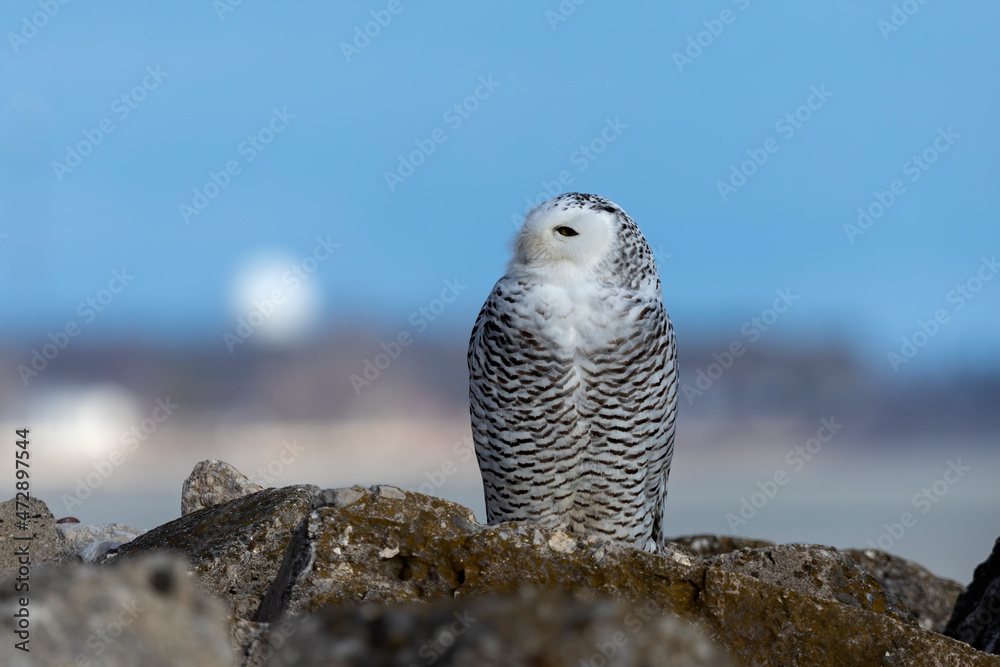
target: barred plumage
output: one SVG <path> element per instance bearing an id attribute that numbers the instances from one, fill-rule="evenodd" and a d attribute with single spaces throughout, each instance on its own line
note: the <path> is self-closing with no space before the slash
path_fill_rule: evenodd
<path id="1" fill-rule="evenodd" d="M 677 401 L 677 367 L 674 331 L 662 302 L 660 281 L 649 246 L 631 218 L 616 204 L 597 196 L 570 192 L 551 199 L 530 211 L 518 235 L 515 252 L 505 275 L 496 283 L 473 327 L 468 354 L 472 431 L 484 485 L 488 523 L 527 520 L 581 534 L 595 534 L 654 552 L 662 541 L 662 519 L 673 447 Z"/>

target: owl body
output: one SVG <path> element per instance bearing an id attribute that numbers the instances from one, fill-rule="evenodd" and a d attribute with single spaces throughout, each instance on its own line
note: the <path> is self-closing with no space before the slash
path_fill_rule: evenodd
<path id="1" fill-rule="evenodd" d="M 676 354 L 673 331 L 662 301 L 659 277 L 649 248 L 633 221 L 617 206 L 600 197 L 573 193 L 551 199 L 530 212 L 522 226 L 508 271 L 495 285 L 474 326 L 469 346 L 470 406 L 474 444 L 483 478 L 488 522 L 528 520 L 579 534 L 593 534 L 653 551 L 662 540 L 662 517 L 673 446 L 677 393 Z"/>

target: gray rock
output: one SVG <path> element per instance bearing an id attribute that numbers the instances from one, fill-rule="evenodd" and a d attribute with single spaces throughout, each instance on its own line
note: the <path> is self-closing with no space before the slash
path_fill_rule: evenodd
<path id="1" fill-rule="evenodd" d="M 64 548 L 69 559 L 74 558 L 86 563 L 92 563 L 105 553 L 135 539 L 147 531 L 118 524 L 110 524 L 93 526 L 77 523 L 62 523 L 55 526 L 63 538 Z"/>
<path id="2" fill-rule="evenodd" d="M 806 665 L 1000 665 L 1000 658 L 979 653 L 968 645 L 920 628 L 882 580 L 845 554 L 828 547 L 804 545 L 775 546 L 756 541 L 705 536 L 677 539 L 656 555 L 598 539 L 527 524 L 478 525 L 469 509 L 447 501 L 386 486 L 325 490 L 304 486 L 266 490 L 199 510 L 149 532 L 97 559 L 104 564 L 158 550 L 176 551 L 187 556 L 197 586 L 219 597 L 236 617 L 226 624 L 241 665 L 307 664 L 328 659 L 351 665 L 367 656 L 401 664 L 490 659 L 498 651 L 526 651 L 525 663 L 537 654 L 548 660 L 550 645 L 571 655 L 617 631 L 606 609 L 623 604 L 634 611 L 640 604 L 648 614 L 668 612 L 700 627 L 739 663 Z M 449 610 L 481 604 L 483 617 L 495 619 L 444 650 L 433 648 Z M 907 591 L 904 580 L 921 574 L 895 563 L 881 568 L 898 590 Z M 573 607 L 545 602 L 552 591 L 575 592 L 582 616 L 573 616 Z M 520 598 L 526 585 L 539 592 L 537 611 Z M 627 664 L 634 649 L 625 648 L 614 659 Z M 605 655 L 592 652 L 584 657 L 598 665 Z M 577 623 L 577 638 L 565 624 Z M 620 621 L 629 629 L 628 610 Z"/>
<path id="3" fill-rule="evenodd" d="M 316 615 L 292 619 L 289 626 L 293 633 L 275 649 L 269 663 L 273 667 L 375 665 L 640 665 L 682 667 L 711 666 L 723 667 L 735 664 L 700 629 L 670 613 L 662 613 L 654 605 L 560 595 L 524 592 L 510 596 L 473 598 L 399 607 L 368 605 L 359 608 L 335 607 Z"/>
<path id="4" fill-rule="evenodd" d="M 271 622 L 335 604 L 365 601 L 398 602 L 422 600 L 451 594 L 456 590 L 454 570 L 438 567 L 450 548 L 442 539 L 461 539 L 471 529 L 480 529 L 471 510 L 451 502 L 386 486 L 366 488 L 355 486 L 347 489 L 327 490 L 317 494 L 317 502 L 330 503 L 312 511 L 295 532 L 274 583 L 253 620 Z"/>
<path id="5" fill-rule="evenodd" d="M 959 643 L 920 628 L 902 605 L 853 560 L 829 547 L 793 545 L 734 551 L 725 556 L 701 558 L 682 545 L 669 545 L 662 556 L 530 524 L 478 525 L 461 506 L 419 494 L 355 488 L 350 492 L 321 492 L 316 500 L 331 503 L 314 509 L 294 533 L 275 583 L 261 604 L 256 620 L 275 624 L 297 614 L 334 614 L 336 609 L 360 603 L 394 604 L 512 594 L 527 585 L 539 590 L 558 589 L 652 605 L 656 610 L 668 610 L 702 627 L 738 661 L 747 664 L 832 665 L 996 665 L 1000 662 Z M 370 641 L 363 632 L 354 643 L 334 644 L 347 654 Z M 322 654 L 289 654 L 289 659 L 322 659 Z"/>
<path id="6" fill-rule="evenodd" d="M 195 512 L 153 529 L 130 542 L 110 551 L 97 559 L 98 565 L 157 551 L 169 551 L 181 554 L 191 563 L 192 572 L 201 586 L 224 601 L 233 615 L 249 620 L 257 609 L 263 596 L 274 580 L 293 531 L 310 510 L 318 488 L 310 486 L 292 486 L 279 489 L 269 489 Z"/>
<path id="7" fill-rule="evenodd" d="M 210 459 L 197 463 L 189 476 L 183 483 L 181 499 L 181 516 L 209 507 L 216 506 L 247 495 L 263 490 L 262 486 L 253 482 L 230 464 L 217 459 Z"/>
<path id="8" fill-rule="evenodd" d="M 594 567 L 594 560 L 584 555 L 591 552 L 609 561 L 596 577 L 585 579 L 594 590 L 622 591 L 630 585 L 613 568 L 626 552 L 620 546 L 527 525 L 479 526 L 467 509 L 453 503 L 416 493 L 388 493 L 354 487 L 353 493 L 324 494 L 324 499 L 349 498 L 349 503 L 316 508 L 295 532 L 274 585 L 265 598 L 254 620 L 268 622 L 338 604 L 367 601 L 392 603 L 495 592 L 516 588 L 517 582 L 531 580 L 536 571 L 546 579 L 558 555 L 576 555 L 576 566 Z M 908 611 L 850 558 L 829 547 L 792 545 L 741 550 L 703 560 L 686 550 L 667 550 L 649 566 L 659 577 L 683 580 L 687 570 L 709 566 L 745 574 L 781 587 L 862 609 L 891 614 L 904 623 L 914 622 Z M 521 543 L 520 552 L 501 565 L 494 554 L 511 553 L 515 540 Z M 573 581 L 571 566 L 564 571 L 566 585 Z"/>
<path id="9" fill-rule="evenodd" d="M 879 583 L 884 591 L 897 599 L 914 617 L 923 629 L 942 633 L 957 597 L 964 589 L 959 583 L 935 575 L 917 563 L 877 550 L 841 550 L 842 555 L 848 556 Z M 702 534 L 671 538 L 670 543 L 680 545 L 701 556 L 717 556 L 743 549 L 758 549 L 775 545 L 771 542 L 748 538 Z"/>
<path id="10" fill-rule="evenodd" d="M 706 569 L 698 600 L 697 617 L 701 626 L 741 664 L 764 665 L 798 665 L 814 667 L 887 666 L 995 667 L 1000 665 L 1000 658 L 983 654 L 960 642 L 900 621 L 891 615 L 853 607 L 772 585 L 750 576 L 711 567 Z"/>
<path id="11" fill-rule="evenodd" d="M 755 549 L 775 545 L 769 541 L 733 536 L 721 536 L 706 534 L 669 538 L 668 542 L 673 544 L 680 545 L 700 556 L 712 556 L 721 555 L 745 548 Z"/>
<path id="12" fill-rule="evenodd" d="M 156 556 L 110 568 L 98 568 L 81 564 L 31 573 L 27 654 L 14 646 L 21 640 L 15 633 L 15 616 L 22 593 L 15 593 L 9 580 L 0 583 L 0 653 L 7 665 L 99 665 L 110 667 L 141 665 L 218 667 L 234 665 L 235 659 L 230 646 L 226 616 L 221 604 L 201 594 L 185 572 L 185 564 L 174 558 Z"/>
<path id="13" fill-rule="evenodd" d="M 959 594 L 964 590 L 961 584 L 935 575 L 916 563 L 878 550 L 844 550 L 843 554 L 850 557 L 877 580 L 885 591 L 895 596 L 913 614 L 921 628 L 939 633 L 943 632 Z"/>
<path id="14" fill-rule="evenodd" d="M 309 615 L 303 615 L 272 623 L 261 623 L 232 618 L 231 639 L 234 652 L 237 656 L 239 667 L 263 667 L 270 664 L 273 655 L 295 635 L 308 625 L 313 617 Z M 354 606 L 343 608 L 347 610 L 357 610 Z"/>
<path id="15" fill-rule="evenodd" d="M 24 559 L 28 558 L 30 568 L 59 565 L 66 561 L 66 549 L 63 538 L 56 526 L 55 518 L 45 503 L 38 498 L 32 497 L 25 503 L 14 498 L 0 504 L 0 576 L 15 573 L 24 563 Z M 29 555 L 23 555 L 26 547 Z"/>
<path id="16" fill-rule="evenodd" d="M 264 667 L 267 663 L 273 650 L 266 641 L 269 634 L 269 624 L 263 623 L 257 623 L 234 617 L 230 617 L 231 622 L 230 635 L 232 649 L 237 658 L 238 667 Z"/>
<path id="17" fill-rule="evenodd" d="M 966 591 L 959 596 L 944 633 L 946 635 L 968 644 L 986 653 L 1000 654 L 1000 540 L 998 538 L 989 557 L 975 569 L 973 580 Z"/>
<path id="18" fill-rule="evenodd" d="M 914 617 L 896 597 L 882 588 L 876 579 L 848 556 L 831 547 L 792 544 L 740 550 L 706 559 L 705 564 L 724 570 L 749 576 L 779 587 L 822 599 L 835 601 L 851 607 L 889 614 L 904 623 L 915 623 Z"/>

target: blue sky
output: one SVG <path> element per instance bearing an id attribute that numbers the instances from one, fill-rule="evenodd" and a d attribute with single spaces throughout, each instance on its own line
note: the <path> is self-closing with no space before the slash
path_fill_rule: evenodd
<path id="1" fill-rule="evenodd" d="M 875 364 L 942 308 L 948 317 L 920 364 L 996 362 L 1000 323 L 1000 280 L 989 281 L 959 310 L 950 290 L 992 270 L 980 260 L 1000 252 L 997 181 L 1000 176 L 1000 45 L 995 36 L 1000 7 L 985 0 L 934 2 L 769 3 L 753 0 L 676 3 L 398 3 L 245 2 L 222 14 L 210 0 L 173 5 L 117 2 L 65 4 L 10 0 L 0 13 L 0 325 L 5 337 L 32 343 L 80 318 L 77 304 L 107 288 L 116 269 L 136 276 L 91 322 L 79 322 L 89 341 L 127 337 L 217 344 L 241 313 L 233 295 L 251 257 L 266 256 L 278 267 L 311 256 L 321 238 L 339 246 L 307 279 L 315 326 L 333 328 L 371 321 L 391 331 L 405 327 L 411 313 L 433 301 L 449 279 L 468 286 L 441 316 L 441 331 L 466 331 L 504 266 L 517 215 L 547 190 L 595 192 L 620 203 L 639 224 L 659 257 L 665 297 L 681 339 L 740 338 L 740 325 L 772 304 L 776 290 L 789 288 L 800 298 L 774 326 L 773 340 L 847 340 Z M 844 229 L 898 180 L 896 196 L 878 220 L 851 241 Z M 214 174 L 225 184 L 197 215 L 183 215 Z M 400 183 L 385 179 L 414 151 L 432 146 Z M 52 166 L 81 142 L 95 144 L 73 169 Z M 740 184 L 722 198 L 719 181 Z M 753 174 L 730 182 L 733 167 Z M 926 151 L 932 165 L 911 162 Z"/>

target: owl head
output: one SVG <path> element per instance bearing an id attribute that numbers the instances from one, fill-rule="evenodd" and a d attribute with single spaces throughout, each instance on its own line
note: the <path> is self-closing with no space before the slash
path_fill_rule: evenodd
<path id="1" fill-rule="evenodd" d="M 635 288 L 651 275 L 657 279 L 651 251 L 637 226 L 621 208 L 607 199 L 592 194 L 566 193 L 553 198 L 533 208 L 527 215 L 516 237 L 509 272 L 516 275 L 542 276 L 552 282 L 571 284 L 577 281 L 596 279 Z"/>

